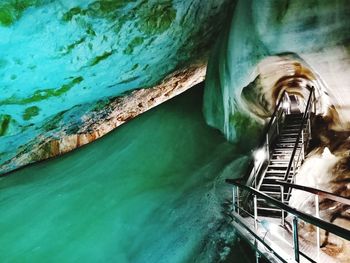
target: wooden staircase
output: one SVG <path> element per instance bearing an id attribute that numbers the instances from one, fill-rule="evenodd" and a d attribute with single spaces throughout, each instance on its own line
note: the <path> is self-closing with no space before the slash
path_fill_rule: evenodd
<path id="1" fill-rule="evenodd" d="M 319 214 L 319 197 L 326 198 L 350 206 L 350 200 L 332 193 L 301 185 L 295 184 L 295 177 L 305 157 L 305 152 L 311 137 L 311 116 L 316 113 L 316 101 L 313 87 L 311 87 L 309 96 L 306 104 L 291 105 L 291 100 L 288 93 L 283 92 L 266 129 L 263 141 L 256 150 L 247 175 L 247 181 L 243 184 L 241 179 L 226 179 L 226 182 L 232 185 L 232 224 L 239 233 L 256 251 L 256 262 L 260 262 L 261 257 L 265 258 L 262 262 L 279 262 L 283 263 L 296 262 L 328 263 L 336 262 L 321 249 L 321 239 L 320 230 L 346 240 L 350 241 L 350 230 L 322 219 Z M 301 211 L 288 205 L 292 189 L 303 191 L 315 196 L 315 210 L 314 214 Z M 300 238 L 298 229 L 300 221 L 311 225 L 316 229 L 315 244 Z"/>
<path id="2" fill-rule="evenodd" d="M 302 123 L 303 113 L 293 113 L 285 116 L 284 123 L 271 153 L 266 170 L 257 188 L 260 191 L 287 204 L 290 197 L 288 190 L 284 192 L 282 200 L 281 193 L 281 186 L 275 183 L 276 180 L 280 180 L 293 183 L 294 173 L 293 166 L 290 170 L 287 176 L 287 171 L 297 139 L 299 130 Z M 281 217 L 281 209 L 274 208 L 267 204 L 265 199 L 257 198 L 258 215 L 263 216 Z M 297 146 L 297 150 L 300 150 L 302 146 L 301 138 L 299 138 L 299 142 Z"/>

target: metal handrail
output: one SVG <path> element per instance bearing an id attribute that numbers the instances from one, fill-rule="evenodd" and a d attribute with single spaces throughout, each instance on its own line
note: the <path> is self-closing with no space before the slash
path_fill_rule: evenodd
<path id="1" fill-rule="evenodd" d="M 288 187 L 290 194 L 292 189 L 294 189 L 304 191 L 309 193 L 314 194 L 315 213 L 316 217 L 320 217 L 319 202 L 319 197 L 323 197 L 329 200 L 331 200 L 335 201 L 344 205 L 350 206 L 350 199 L 329 192 L 314 188 L 301 185 L 287 183 L 282 181 L 276 180 L 276 184 L 279 184 L 281 187 L 281 193 L 283 193 L 283 188 L 284 186 Z M 317 247 L 320 247 L 320 231 L 319 227 L 316 227 Z M 284 217 L 282 217 L 282 222 L 284 225 Z"/>
<path id="2" fill-rule="evenodd" d="M 273 250 L 271 246 L 265 242 L 265 238 L 261 238 L 256 232 L 248 227 L 250 226 L 248 226 L 241 221 L 243 220 L 236 220 L 236 222 L 240 225 L 253 236 L 257 240 L 267 248 L 269 252 L 273 253 L 275 256 L 283 262 L 287 262 L 287 260 L 286 260 Z M 302 256 L 308 260 L 313 263 L 318 263 L 301 251 L 298 252 L 302 255 Z M 247 211 L 239 207 L 236 207 L 240 210 L 243 210 L 246 214 L 247 212 L 250 217 L 254 218 L 254 215 L 249 214 Z M 257 219 L 259 223 L 260 225 L 261 223 L 261 221 Z M 291 245 L 287 243 L 289 246 Z M 245 238 L 244 236 L 241 237 Z"/>
<path id="3" fill-rule="evenodd" d="M 278 110 L 281 105 L 282 102 L 284 98 L 285 93 L 286 95 L 286 90 L 284 90 L 276 106 L 272 116 L 271 117 L 271 118 L 267 126 L 266 125 L 266 130 L 265 134 L 268 133 L 268 132 L 272 125 L 273 121 L 277 114 Z"/>
<path id="4" fill-rule="evenodd" d="M 302 120 L 298 133 L 295 144 L 294 145 L 291 157 L 284 177 L 284 181 L 288 181 L 287 180 L 293 164 L 295 155 L 299 144 L 301 142 L 299 142 L 303 132 L 306 119 L 308 119 L 310 122 L 310 112 L 309 112 L 311 105 L 313 95 L 314 91 L 314 87 L 311 87 L 310 93 Z M 292 176 L 295 176 L 296 168 L 294 164 L 294 175 Z M 297 161 L 298 162 L 299 162 L 300 156 L 300 152 Z M 302 146 L 303 148 L 304 146 L 304 141 Z"/>
<path id="5" fill-rule="evenodd" d="M 283 105 L 281 105 L 284 100 L 285 100 L 286 90 L 284 90 L 275 108 L 273 115 L 272 115 L 265 132 L 265 139 L 266 149 L 268 156 L 269 156 L 271 149 L 270 145 L 271 145 L 273 141 L 273 137 L 276 131 L 278 135 L 279 133 L 279 122 L 281 118 L 287 109 L 285 109 Z M 274 122 L 276 119 L 276 127 L 273 127 Z"/>
<path id="6" fill-rule="evenodd" d="M 276 180 L 275 182 L 280 185 L 299 190 L 311 193 L 319 196 L 322 197 L 338 202 L 348 205 L 350 205 L 350 199 L 325 191 L 314 188 L 301 185 L 288 183 L 283 181 Z"/>
<path id="7" fill-rule="evenodd" d="M 282 103 L 285 100 L 286 90 L 284 90 L 281 95 L 276 106 L 267 126 L 266 125 L 265 131 L 261 140 L 259 144 L 258 148 L 266 145 L 266 150 L 269 156 L 269 153 L 270 149 L 269 145 L 271 144 L 271 138 L 270 138 L 273 133 L 271 133 L 271 129 L 276 118 L 277 118 L 277 132 L 278 130 L 279 115 L 278 114 L 281 109 Z M 258 169 L 255 169 L 255 161 L 253 160 L 250 164 L 250 171 L 249 176 L 247 179 L 247 185 L 252 185 L 254 180 L 256 180 L 256 176 L 259 174 L 262 167 L 262 162 L 258 167 Z"/>
<path id="8" fill-rule="evenodd" d="M 259 235 L 257 234 L 252 230 L 245 224 L 243 222 L 239 221 L 238 223 L 247 231 L 257 240 L 262 244 L 278 258 L 282 262 L 287 262 L 286 260 L 273 250 L 271 246 L 270 246 L 265 242 L 264 238 L 259 237 Z"/>
<path id="9" fill-rule="evenodd" d="M 306 222 L 316 226 L 336 235 L 340 237 L 350 241 L 350 231 L 337 225 L 331 223 L 298 210 L 289 206 L 284 203 L 261 192 L 251 187 L 242 184 L 233 179 L 225 179 L 226 182 L 235 186 L 244 189 L 252 194 L 264 199 L 266 202 L 283 210 Z"/>

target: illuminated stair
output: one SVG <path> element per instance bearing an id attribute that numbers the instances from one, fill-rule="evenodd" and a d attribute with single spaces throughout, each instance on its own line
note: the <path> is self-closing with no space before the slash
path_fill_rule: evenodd
<path id="1" fill-rule="evenodd" d="M 306 151 L 311 137 L 311 116 L 316 113 L 314 89 L 308 86 L 310 92 L 307 103 L 301 104 L 293 96 L 283 92 L 267 127 L 264 141 L 254 153 L 254 159 L 251 164 L 251 168 L 245 184 L 240 179 L 227 179 L 226 182 L 232 185 L 232 224 L 242 238 L 246 240 L 256 252 L 256 262 L 269 262 L 284 263 L 295 262 L 328 263 L 337 262 L 334 258 L 325 253 L 321 248 L 321 230 L 330 233 L 334 236 L 350 241 L 350 230 L 344 228 L 320 218 L 319 207 L 319 197 L 335 201 L 344 205 L 350 206 L 350 199 L 339 196 L 335 194 L 317 189 L 295 184 L 295 176 L 304 160 Z M 289 201 L 292 189 L 303 191 L 314 197 L 315 213 L 307 213 L 290 206 Z M 312 228 L 316 229 L 314 242 L 310 242 L 299 237 L 299 223 L 303 224 L 308 223 Z"/>
<path id="2" fill-rule="evenodd" d="M 283 193 L 283 200 L 281 194 L 281 186 L 275 183 L 278 180 L 284 180 L 288 169 L 293 150 L 295 146 L 299 130 L 302 124 L 303 114 L 299 113 L 285 115 L 285 119 L 280 133 L 277 139 L 265 172 L 259 185 L 258 184 L 258 189 L 262 192 L 272 197 L 282 201 L 288 204 L 290 196 L 288 193 L 289 189 Z M 268 205 L 264 199 L 258 197 L 257 201 L 258 209 L 258 214 L 262 216 L 274 216 L 278 217 L 281 216 L 281 210 Z M 286 179 L 287 182 L 293 183 L 294 173 L 294 169 L 291 169 Z M 300 138 L 297 146 L 297 150 L 302 147 L 302 139 Z"/>

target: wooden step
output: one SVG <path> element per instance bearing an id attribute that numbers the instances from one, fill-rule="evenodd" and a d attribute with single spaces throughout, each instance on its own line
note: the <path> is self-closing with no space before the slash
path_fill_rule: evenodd
<path id="1" fill-rule="evenodd" d="M 282 160 L 289 161 L 291 157 L 292 152 L 292 148 L 289 152 L 287 151 L 277 151 L 273 152 L 273 154 L 271 156 L 271 160 L 275 161 L 278 160 Z"/>
<path id="2" fill-rule="evenodd" d="M 295 141 L 296 141 L 297 137 L 297 135 L 293 136 L 287 136 L 281 135 L 277 138 L 280 140 L 281 139 L 289 139 Z M 301 137 L 300 136 L 299 140 L 303 139 Z"/>
<path id="3" fill-rule="evenodd" d="M 263 184 L 260 186 L 259 191 L 266 192 L 264 191 L 275 192 L 273 191 L 278 192 L 280 192 L 280 187 L 281 189 L 280 185 L 272 184 L 272 183 L 270 184 L 266 183 L 266 185 L 263 181 Z"/>
<path id="4" fill-rule="evenodd" d="M 298 123 L 298 128 L 301 126 L 302 120 L 299 120 L 296 119 L 292 120 L 288 120 L 284 121 L 283 125 L 282 127 L 284 128 L 288 126 L 289 125 L 297 125 Z M 304 124 L 305 126 L 305 123 Z"/>
<path id="5" fill-rule="evenodd" d="M 290 162 L 284 162 L 282 163 L 278 163 L 280 164 L 275 163 L 273 164 L 269 164 L 267 168 L 270 169 L 268 168 L 273 168 L 271 169 L 275 168 L 280 169 L 286 168 L 288 167 L 288 163 Z"/>
<path id="6" fill-rule="evenodd" d="M 288 165 L 288 164 L 290 160 L 290 158 L 278 159 L 272 159 L 271 157 L 269 164 L 270 165 Z"/>
<path id="7" fill-rule="evenodd" d="M 303 114 L 289 114 L 291 115 L 287 115 L 285 116 L 285 120 L 291 120 L 298 119 L 302 120 L 303 116 Z"/>
<path id="8" fill-rule="evenodd" d="M 294 122 L 296 123 L 286 123 L 283 125 L 283 129 L 288 128 L 294 128 L 299 130 L 299 129 L 301 125 L 301 123 Z M 306 126 L 308 125 L 304 124 L 304 128 L 306 128 Z"/>
<path id="9" fill-rule="evenodd" d="M 266 200 L 262 198 L 258 198 L 257 201 L 258 207 L 265 208 L 265 207 L 269 208 L 270 206 L 270 205 Z M 284 200 L 283 200 L 284 202 L 282 203 L 288 204 L 288 200 L 285 199 L 288 198 L 288 193 L 285 193 L 284 196 Z M 280 201 L 281 201 L 280 194 L 279 196 L 273 195 L 268 195 L 271 197 Z"/>
<path id="10" fill-rule="evenodd" d="M 302 116 L 286 116 L 285 121 L 297 120 L 301 120 L 300 121 L 304 118 L 301 118 L 304 116 L 300 115 Z"/>
<path id="11" fill-rule="evenodd" d="M 275 143 L 287 143 L 295 145 L 296 141 L 295 139 L 281 139 Z M 301 144 L 301 141 L 299 141 L 299 144 Z"/>
<path id="12" fill-rule="evenodd" d="M 261 207 L 257 207 L 257 211 L 259 216 L 265 216 L 279 218 L 281 217 L 282 211 L 280 209 L 276 208 Z"/>
<path id="13" fill-rule="evenodd" d="M 277 191 L 279 193 L 280 193 L 280 188 L 281 188 L 277 183 L 276 185 L 276 180 L 284 181 L 284 177 L 280 177 L 276 176 L 274 177 L 264 178 L 263 182 L 261 186 L 264 185 L 274 185 L 279 186 L 278 191 L 277 190 L 277 187 L 273 188 L 275 189 L 269 189 L 271 190 L 267 189 L 267 191 L 264 187 L 265 190 L 262 191 L 266 192 L 264 191 L 272 192 Z M 291 182 L 293 180 L 293 176 L 289 176 L 287 180 L 287 182 Z"/>
<path id="14" fill-rule="evenodd" d="M 272 185 L 279 186 L 278 189 L 280 189 L 280 186 L 276 184 L 276 183 L 276 179 L 275 179 L 264 178 L 263 182 L 261 186 Z M 282 178 L 278 178 L 277 180 L 282 180 L 283 182 L 283 178 L 281 177 Z M 277 188 L 278 187 L 274 188 L 277 189 Z M 280 192 L 280 190 L 277 191 Z"/>
<path id="15" fill-rule="evenodd" d="M 276 148 L 272 151 L 275 152 L 275 149 L 279 151 L 282 149 L 289 150 L 293 150 L 293 149 L 295 146 L 295 144 L 282 143 L 278 143 L 276 146 Z M 297 145 L 296 148 L 300 149 L 301 147 L 301 145 Z"/>
<path id="16" fill-rule="evenodd" d="M 298 123 L 301 124 L 302 120 L 301 118 L 292 118 L 288 119 L 285 119 L 284 124 L 294 123 Z"/>
<path id="17" fill-rule="evenodd" d="M 285 174 L 287 170 L 288 167 L 285 167 L 280 169 L 276 168 L 271 168 L 266 170 L 266 174 L 270 174 L 268 175 L 274 174 L 278 175 L 283 174 Z"/>
<path id="18" fill-rule="evenodd" d="M 266 174 L 285 174 L 285 173 L 287 169 L 283 170 L 272 169 L 268 170 L 267 169 Z M 290 173 L 293 173 L 293 168 L 291 167 Z"/>
<path id="19" fill-rule="evenodd" d="M 282 175 L 286 174 L 287 170 L 287 166 L 285 169 L 283 169 L 277 170 L 279 169 L 274 169 L 266 170 L 265 174 L 268 175 L 269 175 L 272 176 L 270 175 L 278 176 L 282 174 L 284 174 Z M 289 174 L 293 174 L 293 169 L 291 168 L 289 172 Z"/>
<path id="20" fill-rule="evenodd" d="M 288 160 L 289 162 L 292 152 L 293 151 L 287 152 L 289 151 L 277 151 L 273 153 L 274 155 L 271 159 L 275 161 L 276 160 Z"/>
<path id="21" fill-rule="evenodd" d="M 274 196 L 279 195 L 280 197 L 280 192 L 274 192 L 268 191 L 264 191 L 265 194 L 269 196 Z M 284 192 L 284 195 L 288 195 L 288 193 L 286 192 Z"/>
<path id="22" fill-rule="evenodd" d="M 277 154 L 277 155 L 271 157 L 269 164 L 280 163 L 289 163 L 290 161 L 290 156 L 280 155 Z"/>
<path id="23" fill-rule="evenodd" d="M 298 128 L 293 127 L 289 128 L 288 128 L 285 126 L 283 126 L 282 131 L 294 133 L 292 132 L 297 133 L 298 133 L 300 129 Z"/>
<path id="24" fill-rule="evenodd" d="M 293 149 L 291 148 L 287 148 L 287 149 L 283 147 L 277 147 L 277 146 L 273 149 L 273 153 L 278 152 L 290 152 L 291 153 Z"/>
<path id="25" fill-rule="evenodd" d="M 265 184 L 272 185 L 270 184 L 279 185 L 277 184 L 276 183 L 277 180 L 282 181 L 284 181 L 284 176 L 268 176 L 270 177 L 265 177 L 262 183 L 263 186 Z M 292 182 L 293 178 L 293 177 L 291 174 L 289 177 L 288 175 L 287 182 Z M 265 189 L 264 191 L 270 191 Z M 280 191 L 279 189 L 278 192 Z M 277 189 L 276 187 L 275 189 Z"/>
<path id="26" fill-rule="evenodd" d="M 300 137 L 299 141 L 297 141 L 297 138 L 296 137 L 294 138 L 287 136 L 289 137 L 281 137 L 277 140 L 276 144 L 277 142 L 277 144 L 281 142 L 286 143 L 294 144 L 298 142 L 299 144 L 303 143 L 302 142 Z M 286 142 L 283 142 L 284 141 Z"/>
<path id="27" fill-rule="evenodd" d="M 271 154 L 271 160 L 275 161 L 280 160 L 286 160 L 288 159 L 289 161 L 290 157 L 290 154 L 287 153 L 290 151 L 282 153 L 274 152 Z M 291 154 L 291 151 L 290 152 Z"/>
<path id="28" fill-rule="evenodd" d="M 281 211 L 281 209 L 272 207 L 270 207 L 269 203 L 266 207 L 264 206 L 258 206 L 257 209 L 259 210 L 274 211 Z"/>
<path id="29" fill-rule="evenodd" d="M 276 148 L 277 146 L 286 145 L 291 146 L 292 145 L 293 146 L 297 143 L 295 142 L 280 142 L 280 141 L 276 143 Z M 302 145 L 299 141 L 298 145 Z"/>
<path id="30" fill-rule="evenodd" d="M 294 148 L 295 145 L 294 144 L 290 144 L 286 143 L 285 144 L 281 143 L 277 143 L 276 146 L 275 150 L 276 149 L 290 148 Z M 297 147 L 297 148 L 301 148 L 302 145 L 299 144 Z"/>
<path id="31" fill-rule="evenodd" d="M 292 140 L 296 141 L 297 137 L 298 134 L 290 133 L 281 133 L 278 138 L 279 139 L 294 139 Z M 301 135 L 299 139 L 301 140 Z"/>
<path id="32" fill-rule="evenodd" d="M 298 134 L 297 133 L 293 133 L 287 132 L 285 133 L 281 133 L 278 138 L 281 139 L 281 138 L 284 139 L 296 139 L 296 138 Z M 290 136 L 287 134 L 292 134 L 292 136 Z"/>
<path id="33" fill-rule="evenodd" d="M 305 114 L 300 112 L 297 113 L 293 112 L 295 113 L 286 114 L 286 116 L 285 114 L 286 118 L 295 117 L 301 117 Z"/>

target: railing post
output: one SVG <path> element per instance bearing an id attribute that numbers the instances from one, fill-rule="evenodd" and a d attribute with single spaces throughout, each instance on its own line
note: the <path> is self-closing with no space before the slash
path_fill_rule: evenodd
<path id="1" fill-rule="evenodd" d="M 283 180 L 287 182 L 288 181 L 288 177 L 290 172 L 286 171 L 285 175 L 283 179 Z"/>
<path id="2" fill-rule="evenodd" d="M 279 134 L 279 124 L 280 114 L 280 110 L 278 110 L 278 113 L 276 115 L 276 130 L 278 136 Z"/>
<path id="3" fill-rule="evenodd" d="M 285 224 L 284 210 L 282 208 L 281 211 L 281 223 L 283 227 Z M 281 192 L 281 202 L 284 203 L 284 188 L 281 184 L 280 188 Z"/>
<path id="4" fill-rule="evenodd" d="M 313 108 L 314 113 L 316 114 L 316 109 L 317 111 L 316 106 L 316 97 L 314 89 L 314 86 L 311 92 L 313 93 L 313 98 L 312 102 Z"/>
<path id="5" fill-rule="evenodd" d="M 301 144 L 302 155 L 303 161 L 305 158 L 305 152 L 304 145 L 305 147 L 304 140 L 304 130 L 302 130 L 302 146 Z"/>
<path id="6" fill-rule="evenodd" d="M 270 158 L 269 153 L 270 155 L 269 150 L 269 146 L 270 148 L 269 143 L 269 133 L 267 133 L 266 136 L 266 147 L 267 157 L 268 161 Z"/>
<path id="7" fill-rule="evenodd" d="M 309 110 L 308 115 L 307 123 L 308 129 L 308 134 L 309 136 L 308 139 L 309 142 L 312 136 L 311 135 L 311 110 Z"/>
<path id="8" fill-rule="evenodd" d="M 258 228 L 257 215 L 257 197 L 254 193 L 254 200 L 253 198 L 254 208 L 254 226 L 256 233 Z M 256 261 L 257 263 L 259 262 L 258 245 L 257 241 L 256 238 L 254 244 L 255 242 L 256 253 L 255 251 Z"/>
<path id="9" fill-rule="evenodd" d="M 315 214 L 318 219 L 319 217 L 319 197 L 316 193 L 315 198 L 315 211 L 316 209 Z M 317 252 L 320 248 L 320 231 L 319 227 L 316 227 L 316 232 L 317 238 L 316 236 L 317 240 L 316 238 L 317 244 Z"/>
<path id="10" fill-rule="evenodd" d="M 237 212 L 238 216 L 240 213 L 239 209 L 240 211 L 240 204 L 239 197 L 240 199 L 239 193 L 239 189 L 237 185 L 236 188 L 236 198 L 237 208 Z"/>
<path id="11" fill-rule="evenodd" d="M 298 219 L 295 215 L 293 218 L 293 235 L 294 251 L 295 260 L 296 262 L 300 262 L 299 253 L 299 247 L 298 230 Z"/>
<path id="12" fill-rule="evenodd" d="M 233 186 L 232 189 L 232 208 L 233 212 L 236 212 L 237 208 L 236 207 L 236 186 Z"/>
<path id="13" fill-rule="evenodd" d="M 254 226 L 256 231 L 258 227 L 257 222 L 257 215 L 258 217 L 257 212 L 257 198 L 255 194 L 254 195 L 254 201 L 253 199 L 254 205 Z"/>

